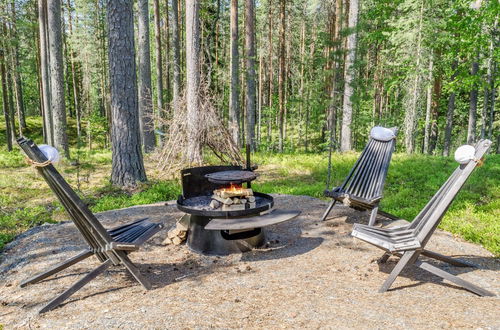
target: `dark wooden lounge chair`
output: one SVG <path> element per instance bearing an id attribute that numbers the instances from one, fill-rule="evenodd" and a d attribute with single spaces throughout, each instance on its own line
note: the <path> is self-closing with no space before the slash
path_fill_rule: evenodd
<path id="1" fill-rule="evenodd" d="M 138 220 L 131 223 L 107 230 L 100 223 L 87 206 L 77 195 L 44 155 L 33 141 L 22 137 L 16 141 L 34 165 L 63 205 L 89 247 L 77 255 L 51 268 L 22 282 L 21 287 L 38 282 L 91 256 L 95 255 L 101 264 L 79 280 L 71 287 L 55 298 L 38 312 L 43 313 L 56 307 L 77 291 L 112 265 L 122 265 L 130 272 L 133 277 L 147 289 L 151 289 L 151 285 L 129 258 L 128 254 L 139 249 L 139 247 L 160 230 L 163 226 L 162 224 L 149 222 L 145 219 Z"/>
<path id="2" fill-rule="evenodd" d="M 494 294 L 428 263 L 417 259 L 422 255 L 445 262 L 455 266 L 464 267 L 472 267 L 472 264 L 424 249 L 427 243 L 433 234 L 448 208 L 466 181 L 491 145 L 491 140 L 481 140 L 476 144 L 474 158 L 459 166 L 412 222 L 408 225 L 395 228 L 377 228 L 359 224 L 354 225 L 352 236 L 358 238 L 386 251 L 380 262 L 385 262 L 392 255 L 400 256 L 400 259 L 378 292 L 384 292 L 388 290 L 396 278 L 406 266 L 413 264 L 437 276 L 450 281 L 464 288 L 481 296 L 494 296 Z"/>
<path id="3" fill-rule="evenodd" d="M 357 209 L 367 210 L 371 210 L 369 222 L 370 226 L 374 225 L 378 213 L 392 219 L 398 218 L 386 212 L 379 211 L 379 203 L 382 198 L 383 189 L 392 155 L 395 148 L 396 141 L 395 137 L 397 132 L 397 128 L 391 128 L 394 134 L 394 138 L 388 141 L 384 141 L 378 140 L 370 136 L 368 143 L 346 178 L 341 185 L 330 190 L 325 190 L 324 195 L 333 199 L 328 206 L 321 220 L 324 221 L 338 200 L 344 204 Z"/>

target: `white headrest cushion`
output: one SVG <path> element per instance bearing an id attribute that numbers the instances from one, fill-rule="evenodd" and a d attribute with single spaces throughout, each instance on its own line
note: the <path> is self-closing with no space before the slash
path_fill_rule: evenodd
<path id="1" fill-rule="evenodd" d="M 475 149 L 473 146 L 467 145 L 461 145 L 455 152 L 454 156 L 456 161 L 461 164 L 466 164 L 471 160 L 475 159 Z"/>
<path id="2" fill-rule="evenodd" d="M 376 126 L 372 128 L 370 132 L 370 136 L 374 139 L 381 141 L 389 141 L 395 138 L 395 136 L 394 132 L 390 129 L 384 127 L 378 126 Z"/>
<path id="3" fill-rule="evenodd" d="M 58 162 L 60 158 L 58 150 L 54 147 L 47 145 L 39 145 L 38 147 L 43 154 L 44 154 L 47 159 L 53 163 L 57 163 Z"/>

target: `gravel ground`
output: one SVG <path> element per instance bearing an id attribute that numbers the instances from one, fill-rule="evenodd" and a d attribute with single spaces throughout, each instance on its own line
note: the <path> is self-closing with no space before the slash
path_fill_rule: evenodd
<path id="1" fill-rule="evenodd" d="M 398 259 L 392 258 L 385 264 L 376 263 L 382 251 L 349 236 L 353 222 L 365 222 L 369 215 L 341 206 L 334 207 L 329 220 L 321 223 L 319 219 L 327 202 L 305 196 L 274 195 L 277 208 L 302 209 L 302 214 L 296 219 L 267 228 L 267 248 L 225 257 L 208 257 L 193 253 L 185 246 L 163 245 L 166 229 L 156 235 L 141 251 L 131 254 L 131 258 L 154 285 L 154 290 L 146 291 L 120 267 L 114 267 L 85 286 L 60 307 L 41 316 L 35 313 L 45 304 L 98 264 L 96 258 L 90 258 L 43 282 L 23 288 L 18 285 L 22 279 L 74 255 L 85 246 L 71 222 L 34 227 L 8 245 L 0 256 L 0 324 L 8 328 L 210 328 L 321 328 L 500 328 L 500 299 L 496 297 L 479 297 L 412 266 L 396 280 L 391 291 L 380 295 L 377 291 Z M 464 241 L 446 232 L 438 231 L 427 246 L 431 249 L 448 255 L 459 256 L 476 264 L 479 268 L 459 268 L 440 263 L 439 266 L 500 295 L 499 269 L 500 261 L 482 247 Z M 107 227 L 147 216 L 171 226 L 182 215 L 175 206 L 163 203 L 100 213 L 98 217 Z"/>

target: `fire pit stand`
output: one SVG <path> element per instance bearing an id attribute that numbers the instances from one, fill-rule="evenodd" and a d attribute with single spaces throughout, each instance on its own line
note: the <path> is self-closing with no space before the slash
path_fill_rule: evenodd
<path id="1" fill-rule="evenodd" d="M 210 203 L 214 197 L 214 191 L 219 191 L 229 185 L 247 183 L 255 179 L 256 175 L 250 171 L 243 171 L 240 166 L 207 166 L 186 169 L 181 171 L 183 194 L 178 198 L 177 205 L 178 209 L 190 215 L 187 244 L 190 249 L 198 253 L 209 255 L 224 255 L 249 251 L 265 244 L 265 233 L 263 227 L 292 219 L 298 215 L 300 211 L 273 210 L 274 201 L 272 196 L 256 192 L 252 193 L 252 203 L 248 203 L 237 209 L 224 209 L 220 208 L 214 209 Z M 248 191 L 248 184 L 246 189 L 239 185 L 237 189 Z M 229 192 L 235 191 L 229 188 Z"/>

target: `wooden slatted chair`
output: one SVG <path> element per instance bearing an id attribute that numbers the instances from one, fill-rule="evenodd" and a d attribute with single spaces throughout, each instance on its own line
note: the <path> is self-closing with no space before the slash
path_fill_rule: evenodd
<path id="1" fill-rule="evenodd" d="M 378 292 L 384 292 L 388 290 L 396 278 L 406 266 L 414 264 L 418 267 L 442 278 L 450 281 L 464 288 L 481 296 L 494 296 L 494 294 L 428 263 L 417 259 L 422 255 L 445 262 L 455 266 L 464 267 L 473 267 L 474 265 L 457 259 L 451 258 L 429 250 L 425 249 L 426 244 L 432 236 L 451 203 L 477 165 L 481 163 L 481 159 L 491 145 L 491 140 L 481 140 L 476 144 L 474 157 L 464 164 L 460 165 L 410 224 L 396 228 L 377 228 L 355 223 L 353 229 L 352 236 L 367 242 L 381 249 L 386 251 L 380 262 L 384 262 L 392 255 L 400 256 L 400 259 Z"/>
<path id="2" fill-rule="evenodd" d="M 21 287 L 38 282 L 91 256 L 95 255 L 100 262 L 99 266 L 87 274 L 68 289 L 55 298 L 38 312 L 43 313 L 56 307 L 77 291 L 112 265 L 122 265 L 130 272 L 133 277 L 147 289 L 151 289 L 151 285 L 129 258 L 128 254 L 139 249 L 141 245 L 158 232 L 164 226 L 159 223 L 153 223 L 143 219 L 108 230 L 106 230 L 94 215 L 68 184 L 33 141 L 22 137 L 17 140 L 19 145 L 58 198 L 70 216 L 82 236 L 89 247 L 77 255 L 47 270 L 22 282 Z"/>
<path id="3" fill-rule="evenodd" d="M 397 219 L 397 217 L 379 210 L 379 204 L 381 199 L 385 181 L 393 152 L 395 148 L 397 128 L 389 128 L 393 132 L 394 138 L 387 141 L 378 140 L 371 136 L 366 146 L 346 178 L 341 185 L 330 190 L 325 190 L 324 195 L 332 199 L 321 219 L 323 221 L 325 220 L 335 204 L 339 201 L 351 207 L 364 210 L 371 210 L 369 222 L 370 226 L 374 225 L 378 213 L 392 219 Z"/>

